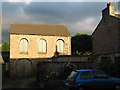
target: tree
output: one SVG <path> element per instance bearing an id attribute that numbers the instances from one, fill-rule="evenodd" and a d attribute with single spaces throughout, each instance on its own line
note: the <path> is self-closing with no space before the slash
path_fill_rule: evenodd
<path id="1" fill-rule="evenodd" d="M 80 55 L 87 54 L 91 54 L 92 48 L 92 39 L 91 35 L 88 34 L 76 33 L 76 35 L 72 37 L 71 41 L 72 49 L 72 54 L 75 55 Z"/>
<path id="2" fill-rule="evenodd" d="M 10 50 L 10 45 L 8 40 L 5 40 L 2 44 L 2 52 L 9 52 Z"/>
<path id="3" fill-rule="evenodd" d="M 8 40 L 5 40 L 2 44 L 2 55 L 4 62 L 9 62 L 10 52 L 10 44 Z"/>

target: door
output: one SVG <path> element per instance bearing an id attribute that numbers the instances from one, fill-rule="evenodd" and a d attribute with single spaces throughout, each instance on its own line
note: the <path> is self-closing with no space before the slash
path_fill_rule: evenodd
<path id="1" fill-rule="evenodd" d="M 31 62 L 30 61 L 26 59 L 21 59 L 23 60 L 19 60 L 16 65 L 16 69 L 17 67 L 16 72 L 18 73 L 16 73 L 18 77 L 31 76 Z"/>

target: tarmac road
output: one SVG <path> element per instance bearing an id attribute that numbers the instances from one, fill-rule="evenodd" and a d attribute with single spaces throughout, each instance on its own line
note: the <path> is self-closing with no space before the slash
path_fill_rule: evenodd
<path id="1" fill-rule="evenodd" d="M 59 80 L 60 81 L 51 81 L 47 82 L 47 84 L 43 87 L 45 88 L 39 88 L 41 87 L 37 86 L 36 82 L 36 78 L 34 77 L 30 77 L 32 78 L 7 78 L 3 79 L 2 88 L 3 90 L 6 89 L 17 89 L 15 90 L 20 89 L 27 89 L 27 88 L 35 90 L 37 89 L 41 89 L 54 90 L 69 90 L 64 86 L 64 82 Z"/>

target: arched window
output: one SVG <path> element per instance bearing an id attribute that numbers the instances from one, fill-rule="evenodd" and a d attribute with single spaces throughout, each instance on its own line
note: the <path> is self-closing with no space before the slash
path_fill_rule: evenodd
<path id="1" fill-rule="evenodd" d="M 38 42 L 38 49 L 39 53 L 46 53 L 47 51 L 47 45 L 46 40 L 42 39 L 41 38 Z"/>
<path id="2" fill-rule="evenodd" d="M 28 53 L 28 40 L 24 38 L 20 40 L 20 52 L 23 53 Z"/>
<path id="3" fill-rule="evenodd" d="M 62 52 L 63 54 L 64 50 L 64 41 L 60 39 L 60 40 L 57 41 L 57 52 Z"/>

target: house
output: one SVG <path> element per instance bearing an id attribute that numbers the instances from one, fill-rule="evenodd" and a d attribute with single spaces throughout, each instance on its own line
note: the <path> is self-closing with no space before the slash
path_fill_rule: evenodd
<path id="1" fill-rule="evenodd" d="M 92 40 L 93 50 L 93 54 L 98 56 L 98 59 L 101 59 L 99 60 L 104 59 L 102 60 L 106 59 L 106 57 L 112 60 L 116 60 L 120 59 L 120 14 L 116 14 L 115 12 L 115 8 L 116 7 L 112 6 L 112 2 L 110 2 L 106 5 L 108 6 L 103 10 L 102 11 L 102 18 L 100 22 L 95 30 L 92 35 Z"/>
<path id="2" fill-rule="evenodd" d="M 30 24 L 16 24 L 12 23 L 11 25 L 10 34 L 10 72 L 11 76 L 16 76 L 14 75 L 21 76 L 28 76 L 32 74 L 36 74 L 37 64 L 38 62 L 48 60 L 46 59 L 51 58 L 55 56 L 57 51 L 58 55 L 71 55 L 71 38 L 70 33 L 65 25 L 48 25 Z"/>

